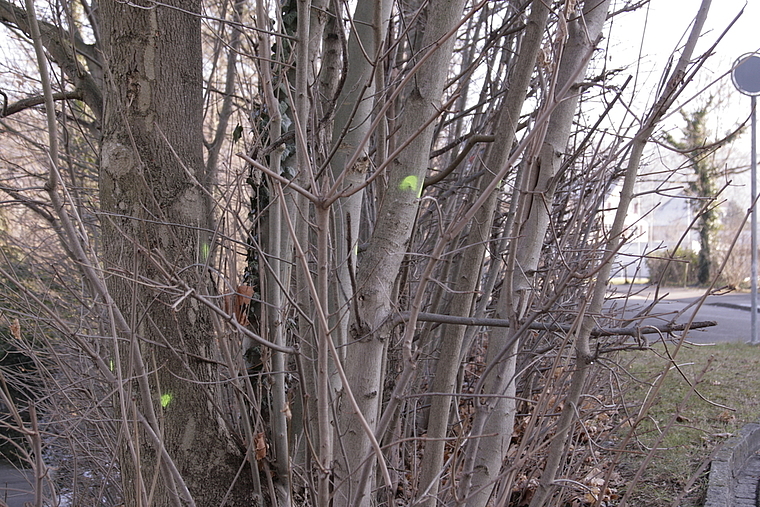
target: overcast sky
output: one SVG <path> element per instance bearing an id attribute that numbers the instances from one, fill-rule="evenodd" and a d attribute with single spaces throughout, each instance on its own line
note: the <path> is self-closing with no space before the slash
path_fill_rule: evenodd
<path id="1" fill-rule="evenodd" d="M 611 42 L 614 46 L 610 50 L 610 64 L 617 66 L 636 61 L 638 54 L 642 56 L 638 87 L 641 93 L 651 97 L 651 87 L 658 84 L 669 56 L 684 43 L 693 19 L 700 5 L 701 0 L 651 0 L 648 6 L 614 21 L 610 29 Z M 742 55 L 760 49 L 760 0 L 713 0 L 706 26 L 706 33 L 702 38 L 697 49 L 697 54 L 705 52 L 728 26 L 733 18 L 744 8 L 744 13 L 717 47 L 714 55 L 707 63 L 699 79 L 699 85 L 704 86 L 721 75 L 729 71 L 733 63 Z M 749 98 L 736 94 L 732 97 L 732 102 L 738 102 L 741 111 L 749 111 Z M 723 80 L 723 86 L 734 89 L 729 76 Z M 615 0 L 620 5 L 623 0 Z M 692 92 L 696 93 L 696 86 Z"/>
<path id="2" fill-rule="evenodd" d="M 631 103 L 634 110 L 642 114 L 651 103 L 669 57 L 684 44 L 693 19 L 701 5 L 701 0 L 651 0 L 648 6 L 613 20 L 608 33 L 610 46 L 607 54 L 609 67 L 630 66 L 624 76 L 636 75 L 634 97 Z M 677 109 L 682 106 L 687 110 L 693 110 L 702 105 L 707 94 L 718 95 L 724 102 L 712 116 L 711 130 L 717 134 L 724 134 L 749 117 L 750 99 L 736 91 L 728 74 L 710 87 L 706 94 L 690 103 L 685 103 L 702 89 L 729 71 L 736 60 L 742 55 L 760 50 L 760 0 L 713 0 L 706 25 L 706 31 L 695 52 L 698 56 L 709 48 L 744 7 L 744 13 L 716 48 L 715 55 L 708 60 L 693 86 L 680 97 L 670 116 L 661 126 L 677 138 L 681 137 L 678 127 L 683 123 Z M 749 174 L 731 176 L 732 184 L 724 196 L 744 204 L 749 204 Z M 741 136 L 731 147 L 731 165 L 749 165 L 750 139 L 748 128 L 746 134 Z M 679 159 L 651 144 L 652 158 L 668 165 L 679 165 Z M 619 7 L 625 0 L 613 0 Z M 636 73 L 636 61 L 640 67 Z"/>

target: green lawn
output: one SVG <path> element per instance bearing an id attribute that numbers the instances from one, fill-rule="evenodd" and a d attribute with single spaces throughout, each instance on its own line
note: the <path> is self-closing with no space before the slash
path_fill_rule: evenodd
<path id="1" fill-rule="evenodd" d="M 641 506 L 668 506 L 688 487 L 691 476 L 696 478 L 680 505 L 689 507 L 701 505 L 707 485 L 707 470 L 700 475 L 699 470 L 717 446 L 736 433 L 745 423 L 760 421 L 760 347 L 743 344 L 726 343 L 710 346 L 683 345 L 673 362 L 669 360 L 663 345 L 656 345 L 652 351 L 623 353 L 618 359 L 631 375 L 624 382 L 625 409 L 620 412 L 620 425 L 616 432 L 617 442 L 622 441 L 646 400 L 654 400 L 645 418 L 638 424 L 634 439 L 630 441 L 620 465 L 623 482 L 629 483 L 653 447 L 658 449 L 630 494 L 628 505 Z M 658 393 L 654 392 L 658 378 L 670 367 Z M 671 344 L 667 347 L 671 354 L 675 347 Z"/>

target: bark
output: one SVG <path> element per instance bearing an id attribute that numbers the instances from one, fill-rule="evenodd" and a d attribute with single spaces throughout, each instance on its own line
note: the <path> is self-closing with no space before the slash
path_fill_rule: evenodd
<path id="1" fill-rule="evenodd" d="M 503 459 L 509 446 L 513 429 L 515 406 L 516 362 L 520 336 L 519 323 L 525 318 L 533 276 L 537 268 L 549 221 L 549 212 L 552 206 L 555 180 L 568 141 L 579 96 L 578 88 L 572 88 L 570 97 L 555 97 L 561 101 L 554 109 L 546 129 L 537 163 L 531 165 L 524 177 L 517 213 L 519 229 L 514 237 L 521 237 L 511 246 L 515 264 L 505 281 L 505 286 L 511 286 L 512 290 L 502 290 L 497 306 L 496 318 L 512 319 L 515 323 L 511 330 L 504 328 L 494 330 L 489 339 L 487 364 L 500 362 L 486 382 L 485 392 L 504 396 L 488 400 L 479 406 L 473 428 L 479 430 L 473 434 L 492 435 L 472 440 L 471 445 L 479 450 L 473 456 L 471 484 L 473 494 L 468 497 L 467 507 L 485 506 L 494 484 L 499 475 Z M 557 91 L 563 89 L 573 80 L 582 78 L 590 51 L 596 43 L 606 17 L 609 0 L 589 0 L 584 3 L 582 17 L 572 12 L 563 12 L 560 16 L 574 17 L 565 35 L 559 28 L 555 48 L 555 56 L 562 54 L 553 85 L 550 89 L 550 101 Z M 566 19 L 560 19 L 560 27 L 565 26 Z"/>
<path id="2" fill-rule="evenodd" d="M 285 321 L 283 284 L 288 285 L 283 275 L 284 267 L 283 258 L 289 236 L 283 214 L 287 209 L 280 197 L 281 192 L 272 192 L 272 199 L 265 216 L 267 253 L 267 268 L 263 277 L 265 281 L 264 290 L 267 304 L 264 310 L 264 321 L 266 325 L 266 333 L 275 344 L 284 346 L 286 339 L 284 327 Z M 284 353 L 275 350 L 272 354 L 271 366 L 272 370 L 271 399 L 269 414 L 271 429 L 271 439 L 278 481 L 276 487 L 277 503 L 289 507 L 291 503 L 290 454 L 288 438 L 287 399 L 285 383 L 286 369 L 286 358 Z M 269 140 L 279 139 L 282 133 L 283 118 L 281 114 L 280 101 L 286 100 L 275 93 L 274 87 L 273 66 L 269 60 L 262 60 L 259 67 L 262 80 L 261 85 L 265 103 L 269 112 L 268 135 Z M 263 2 L 257 2 L 257 21 L 261 30 L 259 34 L 260 46 L 267 51 L 263 54 L 268 54 L 273 42 L 265 31 L 269 24 L 269 18 Z M 279 145 L 269 153 L 269 169 L 271 173 L 280 176 L 282 172 L 284 145 Z M 277 189 L 280 184 L 277 180 L 270 179 L 270 189 Z M 275 60 L 283 55 L 273 55 Z"/>
<path id="3" fill-rule="evenodd" d="M 103 216 L 104 268 L 111 273 L 108 286 L 121 313 L 131 317 L 132 336 L 124 336 L 120 366 L 127 378 L 134 378 L 133 398 L 140 412 L 158 414 L 158 427 L 148 418 L 136 435 L 140 461 L 130 463 L 128 450 L 121 453 L 122 476 L 127 504 L 140 505 L 146 491 L 150 491 L 154 505 L 215 505 L 229 493 L 227 505 L 247 505 L 251 498 L 243 479 L 234 480 L 243 461 L 213 404 L 213 392 L 204 386 L 215 378 L 205 358 L 211 358 L 214 340 L 209 312 L 171 287 L 174 276 L 201 293 L 207 283 L 200 265 L 202 239 L 198 228 L 206 223 L 208 212 L 200 189 L 192 183 L 203 170 L 200 19 L 200 2 L 184 0 L 165 5 L 142 9 L 118 2 L 105 2 L 100 5 L 107 71 L 106 106 L 104 113 L 99 190 Z M 186 484 L 193 499 L 183 498 L 178 477 Z M 156 475 L 155 491 L 141 479 L 151 480 Z M 135 365 L 148 364 L 150 373 L 141 372 Z"/>
<path id="4" fill-rule="evenodd" d="M 520 298 L 531 289 L 531 281 L 538 264 L 544 237 L 549 223 L 549 214 L 552 206 L 557 172 L 563 161 L 572 128 L 572 123 L 580 96 L 580 90 L 575 86 L 568 97 L 556 97 L 561 103 L 557 105 L 551 117 L 537 163 L 533 168 L 537 175 L 531 177 L 526 195 L 528 200 L 525 205 L 529 212 L 520 233 L 529 239 L 518 243 L 517 261 L 519 268 L 515 272 L 514 289 Z M 561 55 L 561 61 L 555 76 L 556 84 L 552 93 L 564 87 L 569 80 L 576 76 L 580 81 L 585 74 L 585 70 L 578 70 L 581 66 L 585 67 L 588 61 L 587 57 L 600 36 L 609 6 L 609 0 L 585 0 L 581 17 L 567 12 L 568 20 L 568 38 Z"/>
<path id="5" fill-rule="evenodd" d="M 391 1 L 298 0 L 298 34 L 293 33 L 295 0 L 282 5 L 283 26 L 261 0 L 254 30 L 250 16 L 234 16 L 241 24 L 224 24 L 218 47 L 229 48 L 227 74 L 216 132 L 207 122 L 208 160 L 203 164 L 200 27 L 200 0 L 170 0 L 169 6 L 139 0 L 98 5 L 104 44 L 96 53 L 75 34 L 41 25 L 49 58 L 66 60 L 61 75 L 86 68 L 71 44 L 91 62 L 94 53 L 107 65 L 104 115 L 91 130 L 103 128 L 100 194 L 104 256 L 97 261 L 81 236 L 74 205 L 63 199 L 84 177 L 45 185 L 67 246 L 114 325 L 113 372 L 98 351 L 88 352 L 114 396 L 115 413 L 98 430 L 116 427 L 127 505 L 249 505 L 262 499 L 259 479 L 266 481 L 272 505 L 295 503 L 304 484 L 311 504 L 355 507 L 383 503 L 483 505 L 502 503 L 513 489 L 503 467 L 513 430 L 516 354 L 528 328 L 575 338 L 577 366 L 566 407 L 571 407 L 588 383 L 589 341 L 612 334 L 640 338 L 641 328 L 591 330 L 588 315 L 598 315 L 608 271 L 600 270 L 593 300 L 574 324 L 533 322 L 536 314 L 557 317 L 567 306 L 528 310 L 535 288 L 566 294 L 567 264 L 539 264 L 551 207 L 559 217 L 553 195 L 559 164 L 570 161 L 564 156 L 577 99 L 555 91 L 579 77 L 588 48 L 572 49 L 585 35 L 604 0 L 566 1 L 552 62 L 534 67 L 551 3 L 539 0 L 476 5 L 479 19 L 458 30 L 460 53 L 441 39 L 456 32 L 465 0 L 398 1 L 391 36 L 386 28 Z M 213 174 L 224 143 L 227 119 L 245 99 L 272 120 L 254 165 L 268 178 L 269 208 L 258 211 L 262 291 L 258 336 L 230 318 L 238 334 L 223 335 L 226 316 L 206 291 L 208 272 L 233 275 L 236 237 L 246 217 L 234 209 L 240 200 L 231 184 L 219 232 L 229 236 L 229 267 L 209 257 Z M 462 365 L 469 337 L 482 335 L 490 327 L 486 374 L 476 388 L 471 435 L 464 435 L 448 463 L 444 458 L 457 379 L 471 378 Z M 569 409 L 557 426 L 556 441 L 542 443 L 540 434 L 526 431 L 525 439 L 550 452 L 535 503 L 551 504 L 558 495 L 553 484 L 562 476 L 573 414 Z M 265 348 L 266 382 L 244 368 L 234 345 L 241 334 Z M 538 110 L 519 147 L 512 150 L 527 87 L 536 85 Z M 45 100 L 53 147 L 59 135 L 52 98 L 86 98 L 81 89 L 51 95 L 47 84 Z M 265 67 L 246 94 L 235 77 L 235 59 L 246 68 Z M 491 254 L 488 281 L 480 274 L 495 221 L 508 220 Z M 420 212 L 426 169 L 452 158 L 451 171 L 440 170 Z M 383 468 L 383 485 L 375 488 L 377 460 L 395 452 L 396 483 Z M 651 131 L 651 121 L 635 140 L 630 164 L 633 168 Z M 294 128 L 282 136 L 276 113 L 287 103 Z M 484 82 L 480 99 L 464 93 L 469 72 Z M 580 233 L 558 221 L 559 249 Z M 575 182 L 563 179 L 560 195 L 583 200 Z M 534 4 L 527 28 L 511 15 Z M 263 439 L 268 443 L 266 474 L 258 475 Z M 478 136 L 496 106 L 492 136 Z M 430 400 L 430 414 L 422 424 L 413 413 Z M 506 259 L 508 276 L 499 290 L 493 287 Z M 20 28 L 4 14 L 10 4 L 0 0 L 0 21 Z M 280 145 L 297 150 L 279 166 Z M 508 470 L 518 475 L 533 465 L 518 462 Z M 418 370 L 438 360 L 434 378 Z M 508 208 L 502 202 L 514 182 L 515 196 Z M 601 182 L 593 167 L 581 180 Z M 594 196 L 577 209 L 588 210 L 602 198 Z M 356 5 L 356 15 L 328 13 Z M 469 149 L 485 140 L 492 143 L 484 152 Z M 620 235 L 613 232 L 608 250 L 616 250 Z M 395 327 L 406 318 L 401 341 Z M 327 38 L 320 36 L 326 22 L 332 25 Z M 99 431 L 116 446 L 114 433 Z M 588 11 L 576 17 L 576 2 Z M 456 158 L 453 148 L 468 140 Z M 588 252 L 591 264 L 603 255 Z M 473 137 L 458 139 L 469 127 Z M 10 190 L 28 200 L 22 188 Z M 473 296 L 484 294 L 474 310 Z M 18 103 L 25 108 L 41 99 Z"/>
<path id="6" fill-rule="evenodd" d="M 296 401 L 294 415 L 291 422 L 293 438 L 291 454 L 294 464 L 302 466 L 308 463 L 306 438 L 310 438 L 317 449 L 317 505 L 328 505 L 334 437 L 330 423 L 332 415 L 329 392 L 325 387 L 319 370 L 327 361 L 329 349 L 321 346 L 319 340 L 326 334 L 321 325 L 315 330 L 301 322 L 301 336 L 308 336 L 313 349 L 317 351 L 316 372 L 310 363 L 305 369 L 301 387 L 305 396 L 313 396 L 313 403 L 307 404 L 305 417 L 297 418 L 295 414 L 304 410 Z M 310 130 L 315 137 L 323 135 L 319 126 L 311 122 L 313 107 L 320 111 L 318 97 L 309 96 L 315 81 L 315 63 L 318 59 L 320 42 L 326 24 L 332 17 L 327 10 L 329 2 L 325 0 L 297 0 L 298 13 L 296 67 L 295 73 L 294 116 L 296 135 L 296 168 L 300 169 L 295 179 L 301 186 L 309 186 L 313 175 L 311 168 L 312 158 L 309 150 L 320 143 L 310 141 L 306 134 Z M 306 224 L 298 217 L 309 216 L 309 202 L 305 197 L 287 189 L 288 215 L 299 225 L 293 239 L 301 247 L 307 245 L 308 235 Z M 296 268 L 296 281 L 298 301 L 302 309 L 314 314 L 314 304 L 309 300 L 307 278 L 312 275 L 297 262 Z M 324 275 L 321 268 L 325 262 L 325 250 L 318 247 L 319 269 L 317 284 L 321 292 Z M 322 230 L 317 224 L 319 243 L 328 237 L 329 229 Z M 294 251 L 289 244 L 285 257 L 293 260 Z M 314 330 L 320 335 L 314 341 Z M 326 302 L 326 295 L 318 299 Z M 289 275 L 284 280 L 291 280 Z"/>
<path id="7" fill-rule="evenodd" d="M 391 296 L 396 278 L 411 235 L 427 166 L 433 127 L 428 127 L 420 132 L 420 127 L 437 114 L 453 46 L 453 38 L 440 40 L 459 25 L 464 3 L 460 0 L 438 0 L 430 2 L 423 46 L 434 52 L 424 63 L 410 83 L 398 136 L 402 142 L 414 138 L 410 143 L 390 164 L 388 184 L 369 246 L 359 260 L 356 301 L 361 322 L 353 322 L 350 330 L 352 343 L 346 350 L 346 374 L 362 413 L 372 428 L 377 424 L 384 373 L 382 369 L 384 351 L 389 332 L 387 320 L 392 308 Z M 336 496 L 339 505 L 369 505 L 369 483 L 357 492 L 360 467 L 368 466 L 361 462 L 370 454 L 370 443 L 360 427 L 356 416 L 345 409 L 341 418 L 341 431 L 346 433 L 343 439 L 347 454 L 346 462 L 342 464 L 340 478 L 346 481 L 340 484 Z M 348 494 L 353 494 L 358 500 L 349 504 Z"/>
<path id="8" fill-rule="evenodd" d="M 331 162 L 334 179 L 341 179 L 344 188 L 349 189 L 362 185 L 366 179 L 369 163 L 366 139 L 370 133 L 375 95 L 375 74 L 382 72 L 382 66 L 379 62 L 381 48 L 378 43 L 386 32 L 391 5 L 391 1 L 360 0 L 354 13 L 352 30 L 348 42 L 346 58 L 350 59 L 341 94 L 338 100 L 333 130 L 333 144 L 338 148 Z M 349 272 L 350 266 L 356 266 L 356 247 L 358 243 L 360 220 L 364 190 L 340 199 L 332 206 L 335 219 L 334 247 L 336 255 L 335 264 L 337 283 L 332 284 L 330 312 L 338 323 L 334 333 L 334 341 L 340 345 L 345 344 L 349 318 L 348 302 L 353 299 L 353 289 Z"/>

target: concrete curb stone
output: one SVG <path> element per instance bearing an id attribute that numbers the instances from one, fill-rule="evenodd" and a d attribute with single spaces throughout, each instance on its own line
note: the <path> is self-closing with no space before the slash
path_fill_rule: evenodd
<path id="1" fill-rule="evenodd" d="M 712 461 L 709 475 L 708 488 L 704 507 L 731 507 L 735 506 L 737 478 L 750 457 L 760 448 L 760 423 L 749 423 L 741 429 L 739 435 L 728 440 L 723 447 L 715 456 Z"/>

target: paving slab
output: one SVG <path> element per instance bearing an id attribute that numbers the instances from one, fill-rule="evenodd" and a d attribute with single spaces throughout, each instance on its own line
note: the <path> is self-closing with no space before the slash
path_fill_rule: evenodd
<path id="1" fill-rule="evenodd" d="M 738 435 L 728 440 L 723 448 L 718 451 L 712 460 L 705 503 L 705 507 L 760 507 L 758 500 L 758 484 L 760 480 L 760 423 L 749 423 L 740 430 Z"/>
<path id="2" fill-rule="evenodd" d="M 739 472 L 736 478 L 736 485 L 734 506 L 738 507 L 757 507 L 757 501 L 758 478 L 760 477 L 760 454 L 756 453 L 749 457 L 746 464 Z"/>

